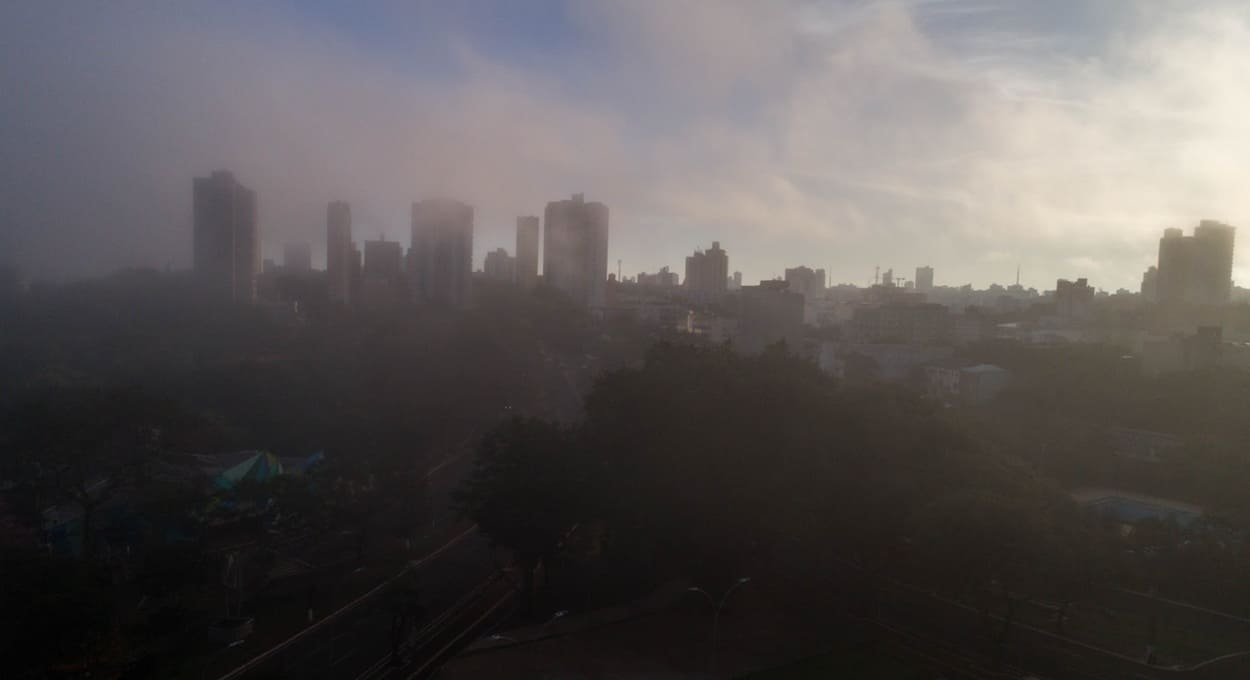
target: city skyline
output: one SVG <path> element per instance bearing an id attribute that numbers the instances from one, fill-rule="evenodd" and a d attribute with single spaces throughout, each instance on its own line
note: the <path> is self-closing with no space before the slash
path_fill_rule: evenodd
<path id="1" fill-rule="evenodd" d="M 12 198 L 0 248 L 28 277 L 57 280 L 104 273 L 124 266 L 189 267 L 186 175 L 228 166 L 266 198 L 260 214 L 263 253 L 275 259 L 286 242 L 310 241 L 314 263 L 324 263 L 324 204 L 337 196 L 354 204 L 354 231 L 363 240 L 404 233 L 410 200 L 448 194 L 475 206 L 479 253 L 512 245 L 515 215 L 536 214 L 546 198 L 583 191 L 614 207 L 611 259 L 630 274 L 678 265 L 693 248 L 717 239 L 740 254 L 735 265 L 749 282 L 778 276 L 801 259 L 824 267 L 831 282 L 864 283 L 876 265 L 902 273 L 930 263 L 947 284 L 1011 283 L 1019 265 L 1025 286 L 1044 288 L 1058 278 L 1087 278 L 1103 289 L 1136 288 L 1160 231 L 1212 219 L 1244 225 L 1250 202 L 1238 188 L 1250 179 L 1234 161 L 1250 148 L 1241 128 L 1239 75 L 1250 60 L 1250 18 L 1232 3 L 1099 3 L 1053 3 L 1045 16 L 1028 2 L 796 3 L 779 10 L 732 3 L 536 3 L 522 7 L 481 1 L 457 8 L 363 9 L 349 22 L 329 6 L 140 8 L 121 14 L 80 6 L 72 23 L 56 5 L 6 6 L 4 77 L 18 134 L 4 171 Z M 93 153 L 118 158 L 108 173 L 88 173 L 74 166 Z M 665 31 L 665 12 L 679 12 L 672 24 L 701 27 L 687 36 Z M 1233 262 L 1233 279 L 1250 281 L 1250 256 Z M 150 102 L 137 113 L 126 102 Z"/>

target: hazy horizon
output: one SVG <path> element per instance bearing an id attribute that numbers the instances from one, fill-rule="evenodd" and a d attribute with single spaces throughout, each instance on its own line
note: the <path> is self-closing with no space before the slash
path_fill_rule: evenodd
<path id="1" fill-rule="evenodd" d="M 325 206 L 331 199 L 351 201 L 356 240 L 385 236 L 407 244 L 410 202 L 437 194 L 460 198 L 476 207 L 475 264 L 497 246 L 514 251 L 514 217 L 541 213 L 546 202 L 581 192 L 611 208 L 610 271 L 682 270 L 683 257 L 718 240 L 749 283 L 798 265 L 828 269 L 830 282 L 868 283 L 877 264 L 910 279 L 916 266 L 932 265 L 937 285 L 1011 283 L 1019 264 L 1025 286 L 1053 289 L 1055 279 L 1085 277 L 1101 289 L 1137 288 L 1165 227 L 1191 228 L 1205 217 L 1241 227 L 1250 224 L 1250 173 L 1240 161 L 1250 149 L 1243 113 L 1250 109 L 1250 10 L 1230 2 L 991 3 L 974 0 L 891 2 L 554 2 L 378 3 L 367 7 L 326 2 L 218 3 L 172 7 L 158 4 L 11 3 L 0 9 L 0 80 L 8 97 L 0 175 L 5 209 L 0 254 L 30 278 L 67 279 L 133 266 L 189 266 L 192 177 L 227 168 L 258 193 L 264 257 L 280 261 L 284 242 L 308 241 L 316 264 L 324 262 Z M 1233 278 L 1250 282 L 1250 253 L 1239 249 Z"/>

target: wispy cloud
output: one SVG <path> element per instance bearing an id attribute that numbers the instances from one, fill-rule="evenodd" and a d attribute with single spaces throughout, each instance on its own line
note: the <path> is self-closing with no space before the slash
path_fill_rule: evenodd
<path id="1" fill-rule="evenodd" d="M 229 166 L 260 191 L 266 246 L 272 253 L 287 239 L 320 240 L 325 201 L 352 199 L 365 233 L 403 237 L 407 202 L 437 192 L 459 195 L 477 205 L 480 249 L 509 244 L 512 215 L 539 212 L 544 201 L 581 189 L 613 207 L 612 259 L 622 258 L 628 271 L 653 270 L 714 239 L 730 249 L 731 267 L 759 279 L 802 261 L 833 267 L 836 280 L 860 280 L 871 266 L 935 265 L 940 280 L 989 282 L 988 255 L 1023 262 L 1034 286 L 1087 270 L 1101 288 L 1133 285 L 1151 259 L 1159 230 L 1213 217 L 1250 226 L 1249 129 L 1250 17 L 1234 5 L 1103 3 L 1098 9 L 1053 2 L 1044 22 L 1033 3 L 935 2 L 638 2 L 568 3 L 567 29 L 580 32 L 580 52 L 519 61 L 502 57 L 454 13 L 440 13 L 435 31 L 421 12 L 388 14 L 388 22 L 412 22 L 411 40 L 384 50 L 334 24 L 289 10 L 242 5 L 177 11 L 155 7 L 8 5 L 0 14 L 0 82 L 8 98 L 0 163 L 0 197 L 7 210 L 0 246 L 33 270 L 68 276 L 133 263 L 185 265 L 189 257 L 189 177 Z M 1250 257 L 1238 257 L 1238 277 L 1250 281 Z"/>

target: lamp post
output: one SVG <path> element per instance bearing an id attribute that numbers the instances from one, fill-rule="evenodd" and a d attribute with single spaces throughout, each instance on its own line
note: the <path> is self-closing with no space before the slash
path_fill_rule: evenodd
<path id="1" fill-rule="evenodd" d="M 687 591 L 700 593 L 707 598 L 714 611 L 712 622 L 711 639 L 711 648 L 709 664 L 710 672 L 714 676 L 716 672 L 716 654 L 717 650 L 719 617 L 726 603 L 733 592 L 750 581 L 751 577 L 743 577 L 736 580 L 725 592 L 718 601 L 707 591 L 699 587 L 689 587 Z"/>

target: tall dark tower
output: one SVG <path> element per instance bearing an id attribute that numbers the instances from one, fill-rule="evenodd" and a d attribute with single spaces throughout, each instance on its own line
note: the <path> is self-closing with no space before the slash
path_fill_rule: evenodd
<path id="1" fill-rule="evenodd" d="M 516 249 L 515 278 L 517 285 L 524 289 L 532 289 L 536 283 L 538 274 L 540 229 L 538 216 L 522 216 L 517 218 L 516 225 Z"/>
<path id="2" fill-rule="evenodd" d="M 206 290 L 217 299 L 247 303 L 255 302 L 257 278 L 260 272 L 261 258 L 257 220 L 257 201 L 255 192 L 243 186 L 227 171 L 215 171 L 208 177 L 198 177 L 193 180 L 193 260 L 195 273 Z"/>
<path id="3" fill-rule="evenodd" d="M 608 254 L 608 230 L 609 214 L 607 206 L 598 202 L 585 202 L 582 194 L 575 194 L 570 200 L 549 202 L 544 213 L 545 233 L 543 247 L 543 275 L 546 283 L 562 291 L 575 301 L 589 307 L 601 307 L 605 304 Z"/>
<path id="4" fill-rule="evenodd" d="M 440 198 L 419 201 L 412 206 L 412 234 L 409 255 L 409 276 L 413 295 L 416 300 L 457 307 L 465 306 L 469 301 L 472 271 L 473 233 L 473 207 L 458 201 Z"/>

